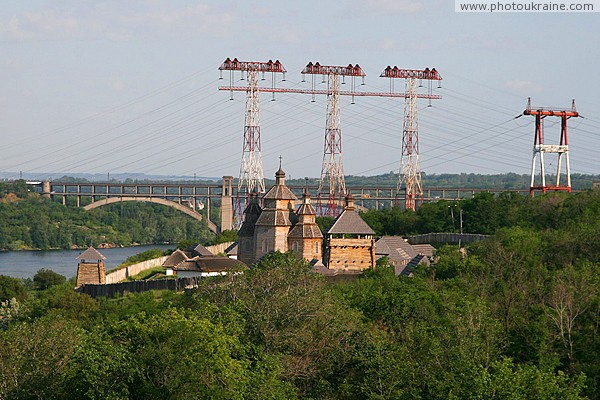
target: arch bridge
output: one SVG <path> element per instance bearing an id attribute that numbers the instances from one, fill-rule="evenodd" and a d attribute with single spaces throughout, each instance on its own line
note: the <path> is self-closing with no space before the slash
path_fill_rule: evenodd
<path id="1" fill-rule="evenodd" d="M 29 182 L 44 196 L 60 201 L 64 204 L 68 202 L 89 210 L 106 205 L 129 201 L 148 202 L 172 207 L 200 221 L 205 220 L 211 231 L 232 229 L 234 222 L 234 202 L 237 197 L 237 189 L 233 184 L 233 177 L 224 175 L 222 182 L 208 183 L 147 182 L 137 183 L 105 182 Z M 360 210 L 386 208 L 398 204 L 403 204 L 404 194 L 393 187 L 373 186 L 347 187 L 354 197 L 356 207 Z M 448 188 L 426 188 L 423 202 L 443 200 L 458 200 L 472 198 L 476 193 L 483 192 L 499 193 L 509 191 L 528 194 L 528 190 Z M 300 198 L 305 189 L 314 194 L 312 199 L 316 198 L 317 187 L 289 185 L 290 189 Z M 220 207 L 220 220 L 218 224 L 210 220 L 211 208 L 216 206 Z M 209 218 L 205 218 L 200 212 L 203 208 Z M 344 202 L 341 198 L 338 202 L 341 210 Z"/>

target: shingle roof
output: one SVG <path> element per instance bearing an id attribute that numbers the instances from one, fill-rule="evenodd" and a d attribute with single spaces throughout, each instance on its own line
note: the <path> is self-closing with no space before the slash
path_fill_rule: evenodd
<path id="1" fill-rule="evenodd" d="M 193 260 L 184 261 L 178 265 L 173 267 L 173 271 L 190 271 L 213 272 L 222 272 L 232 270 L 237 270 L 246 268 L 246 265 L 240 261 L 228 257 L 216 256 L 208 256 L 206 257 L 200 257 Z"/>
<path id="2" fill-rule="evenodd" d="M 177 249 L 164 261 L 163 266 L 166 267 L 173 267 L 188 259 L 189 259 L 188 255 L 181 250 Z"/>
<path id="3" fill-rule="evenodd" d="M 297 238 L 322 238 L 323 236 L 317 224 L 302 224 L 298 223 L 289 231 L 288 237 Z"/>
<path id="4" fill-rule="evenodd" d="M 265 199 L 292 200 L 297 200 L 296 195 L 285 185 L 276 185 L 272 186 L 263 197 Z"/>
<path id="5" fill-rule="evenodd" d="M 436 248 L 429 244 L 414 244 L 412 246 L 415 251 L 424 255 L 427 257 L 431 257 L 435 254 Z"/>
<path id="6" fill-rule="evenodd" d="M 411 276 L 412 273 L 414 269 L 421 261 L 424 257 L 424 255 L 420 254 L 414 257 L 406 266 L 400 273 L 400 275 L 405 276 Z"/>
<path id="7" fill-rule="evenodd" d="M 403 251 L 399 254 L 405 254 L 407 258 L 411 258 L 415 256 L 418 252 L 414 249 L 412 245 L 399 236 L 382 236 L 375 244 L 375 248 L 376 254 L 391 255 L 395 252 Z"/>
<path id="8" fill-rule="evenodd" d="M 215 255 L 202 245 L 198 244 L 194 247 L 190 247 L 190 248 L 186 250 L 190 252 L 192 256 L 198 255 L 203 256 L 211 256 Z"/>
<path id="9" fill-rule="evenodd" d="M 236 270 L 243 269 L 247 268 L 243 262 L 227 257 L 220 257 L 216 256 L 214 257 L 204 257 L 197 260 L 196 264 L 202 272 L 220 272 L 232 270 Z"/>
<path id="10" fill-rule="evenodd" d="M 261 214 L 257 220 L 255 225 L 272 226 L 291 226 L 290 213 L 288 210 L 281 210 L 265 209 Z"/>
<path id="11" fill-rule="evenodd" d="M 257 199 L 257 195 L 254 191 L 253 193 L 251 193 L 246 206 L 244 210 L 244 221 L 241 226 L 238 232 L 238 237 L 253 237 L 255 228 L 255 224 L 257 220 L 262 212 L 262 209 L 258 203 Z"/>
<path id="12" fill-rule="evenodd" d="M 365 221 L 360 216 L 354 209 L 345 209 L 337 218 L 328 230 L 327 234 L 349 234 L 370 235 L 374 235 L 375 233 Z"/>
<path id="13" fill-rule="evenodd" d="M 233 255 L 237 255 L 238 249 L 238 242 L 234 242 L 224 250 L 224 253 L 228 255 L 228 256 Z"/>
<path id="14" fill-rule="evenodd" d="M 82 260 L 104 260 L 107 258 L 106 257 L 102 255 L 99 251 L 94 248 L 90 246 L 89 248 L 79 255 L 76 259 L 81 261 Z"/>
<path id="15" fill-rule="evenodd" d="M 181 262 L 176 265 L 171 267 L 174 271 L 193 271 L 198 269 L 196 265 L 196 261 L 194 260 L 187 260 Z"/>

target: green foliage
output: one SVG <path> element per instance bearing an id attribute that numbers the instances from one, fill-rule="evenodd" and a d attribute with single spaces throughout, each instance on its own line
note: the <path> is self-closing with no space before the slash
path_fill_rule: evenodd
<path id="1" fill-rule="evenodd" d="M 334 218 L 329 216 L 320 216 L 316 217 L 316 222 L 323 233 L 325 233 L 329 227 L 333 224 L 334 220 Z"/>
<path id="2" fill-rule="evenodd" d="M 226 230 L 217 234 L 215 238 L 208 244 L 212 245 L 216 245 L 221 243 L 234 242 L 238 240 L 237 230 Z"/>
<path id="3" fill-rule="evenodd" d="M 566 257 L 548 265 L 553 250 L 545 245 L 547 234 L 557 228 L 540 229 L 533 223 L 507 227 L 507 216 L 496 220 L 499 228 L 491 239 L 471 245 L 465 252 L 452 245 L 440 248 L 437 262 L 412 278 L 398 277 L 386 258 L 356 280 L 333 284 L 314 272 L 291 252 L 268 254 L 244 273 L 203 280 L 197 290 L 188 293 L 150 292 L 97 300 L 74 292 L 68 283 L 30 293 L 15 318 L 3 324 L 0 333 L 0 399 L 42 398 L 87 399 L 163 398 L 302 399 L 600 399 L 599 337 L 600 263 L 586 259 Z M 577 200 L 587 210 L 572 211 L 567 197 L 558 201 L 554 197 L 538 201 L 564 218 L 582 218 L 596 212 L 590 199 Z M 503 199 L 518 208 L 532 205 L 529 200 Z"/>
<path id="4" fill-rule="evenodd" d="M 166 255 L 170 255 L 173 251 L 169 249 L 165 250 L 157 249 L 150 249 L 128 257 L 123 263 L 111 270 L 111 272 L 116 270 L 121 269 L 134 264 L 153 259 L 161 257 Z"/>
<path id="5" fill-rule="evenodd" d="M 112 243 L 116 245 L 126 245 L 156 243 L 176 243 L 186 238 L 193 238 L 198 242 L 206 243 L 214 236 L 205 225 L 172 208 L 155 204 L 139 203 L 124 203 L 105 206 L 89 211 L 73 207 L 66 207 L 43 197 L 36 196 L 14 202 L 0 202 L 0 249 L 10 250 L 85 247 L 91 245 L 96 246 L 102 243 Z"/>
<path id="6" fill-rule="evenodd" d="M 34 275 L 33 280 L 35 288 L 39 290 L 45 290 L 53 286 L 62 284 L 66 282 L 66 277 L 55 272 L 49 269 L 42 268 Z"/>
<path id="7" fill-rule="evenodd" d="M 6 301 L 15 298 L 19 301 L 24 301 L 27 297 L 27 291 L 25 286 L 22 281 L 22 280 L 3 275 L 0 275 L 0 301 Z"/>
<path id="8" fill-rule="evenodd" d="M 0 199 L 1 199 L 12 193 L 19 199 L 23 199 L 28 197 L 30 188 L 29 187 L 24 180 L 17 180 L 13 182 L 0 182 Z"/>

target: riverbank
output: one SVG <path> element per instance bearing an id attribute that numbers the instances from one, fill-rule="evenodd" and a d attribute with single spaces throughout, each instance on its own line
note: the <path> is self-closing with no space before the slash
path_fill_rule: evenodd
<path id="1" fill-rule="evenodd" d="M 32 278 L 39 269 L 44 268 L 50 269 L 69 278 L 75 276 L 77 271 L 77 256 L 82 253 L 82 249 L 68 250 L 60 249 L 62 250 L 36 250 L 4 251 L 0 252 L 0 275 L 5 275 L 17 278 Z M 121 264 L 129 257 L 151 249 L 158 249 L 165 250 L 175 248 L 174 244 L 164 245 L 150 245 L 108 248 L 99 250 L 106 258 L 105 262 L 106 270 L 110 270 Z"/>

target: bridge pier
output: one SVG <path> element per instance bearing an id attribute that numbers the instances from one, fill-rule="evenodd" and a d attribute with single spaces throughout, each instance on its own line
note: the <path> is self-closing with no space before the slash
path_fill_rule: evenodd
<path id="1" fill-rule="evenodd" d="M 42 196 L 47 198 L 51 198 L 52 197 L 51 192 L 51 183 L 48 181 L 43 181 L 42 184 Z"/>
<path id="2" fill-rule="evenodd" d="M 232 195 L 233 177 L 231 176 L 223 176 L 222 181 L 221 208 L 221 231 L 233 229 L 233 199 Z"/>

